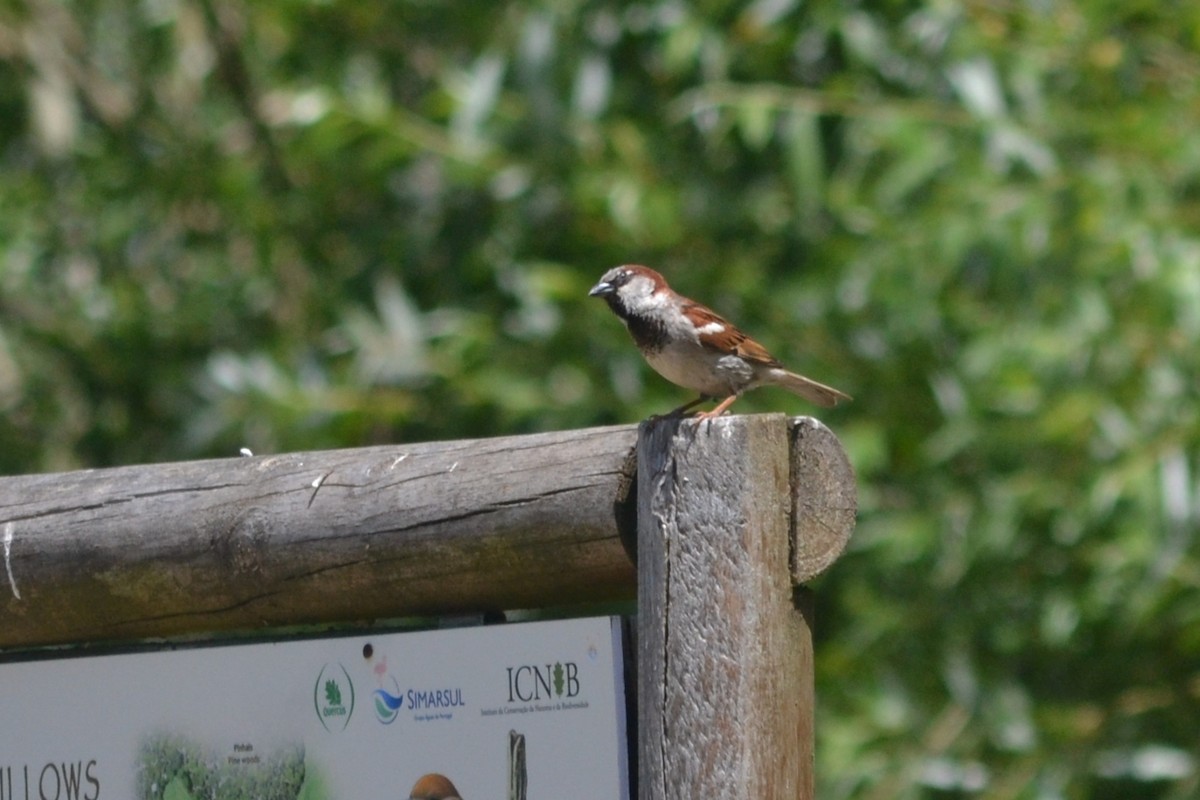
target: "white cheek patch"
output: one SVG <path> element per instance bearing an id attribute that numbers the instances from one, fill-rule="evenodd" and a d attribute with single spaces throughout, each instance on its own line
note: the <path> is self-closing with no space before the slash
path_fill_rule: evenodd
<path id="1" fill-rule="evenodd" d="M 642 314 L 659 309 L 667 305 L 669 301 L 667 294 L 653 291 L 653 284 L 646 279 L 639 277 L 631 280 L 618 291 L 626 309 L 634 313 Z"/>
<path id="2" fill-rule="evenodd" d="M 724 332 L 726 329 L 725 325 L 715 321 L 712 321 L 696 329 L 699 335 L 715 335 Z"/>

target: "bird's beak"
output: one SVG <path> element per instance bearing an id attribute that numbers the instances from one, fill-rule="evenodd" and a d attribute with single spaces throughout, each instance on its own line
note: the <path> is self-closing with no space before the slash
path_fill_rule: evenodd
<path id="1" fill-rule="evenodd" d="M 593 297 L 600 296 L 605 296 L 613 293 L 615 290 L 612 284 L 605 281 L 601 281 L 591 288 L 588 294 Z"/>

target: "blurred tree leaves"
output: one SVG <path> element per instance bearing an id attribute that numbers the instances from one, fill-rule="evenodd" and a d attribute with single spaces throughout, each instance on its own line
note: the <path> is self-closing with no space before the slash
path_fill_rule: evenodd
<path id="1" fill-rule="evenodd" d="M 821 583 L 818 750 L 821 797 L 1192 798 L 1200 783 L 1194 719 L 1200 716 L 1198 354 L 1200 335 L 1200 11 L 1186 4 L 1034 3 L 524 2 L 455 9 L 422 2 L 233 4 L 223 0 L 59 3 L 9 2 L 0 14 L 0 470 L 8 473 L 217 455 L 501 433 L 639 419 L 685 399 L 646 370 L 614 319 L 584 294 L 611 264 L 641 260 L 741 322 L 784 360 L 858 398 L 829 416 L 859 470 L 862 515 L 851 553 Z M 808 411 L 769 389 L 738 402 L 741 410 Z"/>

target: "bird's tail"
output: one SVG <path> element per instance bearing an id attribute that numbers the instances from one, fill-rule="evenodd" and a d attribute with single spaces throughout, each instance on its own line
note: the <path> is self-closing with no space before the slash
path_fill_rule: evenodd
<path id="1" fill-rule="evenodd" d="M 779 368 L 774 368 L 770 372 L 772 383 L 823 407 L 834 407 L 841 401 L 848 401 L 853 400 L 850 396 L 838 390 L 810 379 L 801 375 Z"/>

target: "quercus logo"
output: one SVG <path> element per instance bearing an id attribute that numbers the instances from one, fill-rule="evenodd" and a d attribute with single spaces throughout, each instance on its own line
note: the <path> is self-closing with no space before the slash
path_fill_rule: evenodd
<path id="1" fill-rule="evenodd" d="M 354 705 L 354 687 L 349 675 L 344 666 L 340 664 L 326 664 L 319 672 L 313 687 L 314 707 L 319 721 L 324 729 L 330 732 L 339 732 L 345 730 L 353 713 Z"/>

